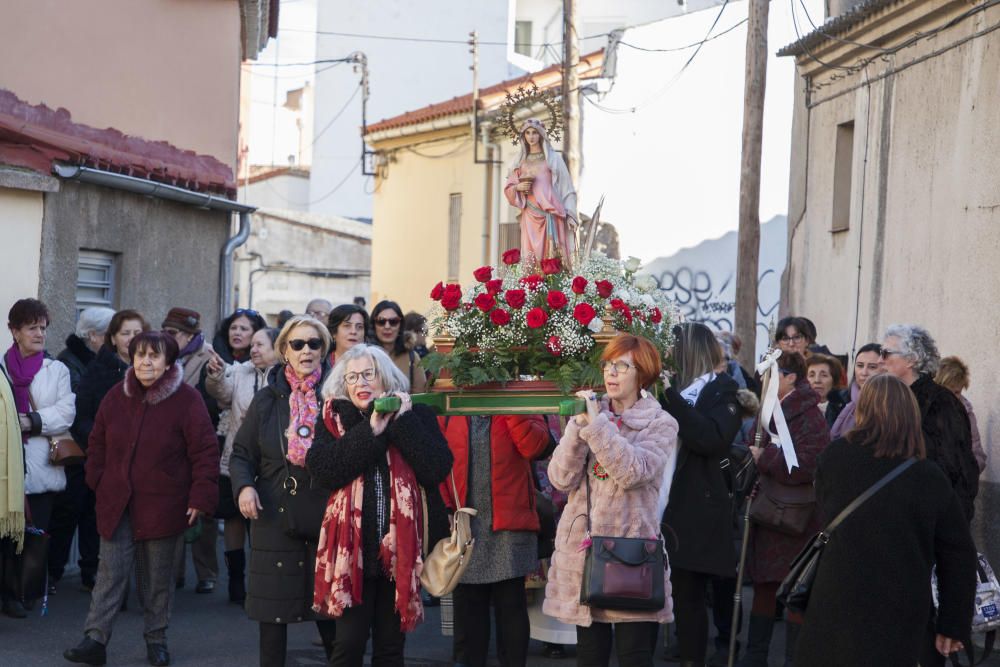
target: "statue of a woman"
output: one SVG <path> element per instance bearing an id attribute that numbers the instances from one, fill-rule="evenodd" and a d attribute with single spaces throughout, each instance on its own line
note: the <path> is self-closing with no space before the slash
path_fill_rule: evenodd
<path id="1" fill-rule="evenodd" d="M 527 266 L 537 265 L 541 259 L 559 257 L 565 267 L 569 268 L 576 248 L 577 208 L 577 197 L 566 166 L 561 156 L 553 149 L 547 139 L 544 125 L 539 120 L 529 119 L 519 129 L 521 152 L 518 162 L 509 173 L 504 190 L 505 195 L 512 206 L 520 209 L 519 219 L 521 230 L 521 252 Z"/>

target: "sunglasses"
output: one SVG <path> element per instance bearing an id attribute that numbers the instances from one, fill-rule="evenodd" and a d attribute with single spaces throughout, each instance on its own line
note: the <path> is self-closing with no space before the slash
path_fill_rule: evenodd
<path id="1" fill-rule="evenodd" d="M 895 355 L 901 355 L 902 352 L 883 347 L 879 350 L 879 355 L 882 360 L 887 360 L 890 356 Z"/>
<path id="2" fill-rule="evenodd" d="M 309 349 L 314 350 L 318 350 L 322 347 L 323 343 L 320 338 L 312 338 L 307 340 L 299 339 L 295 339 L 288 341 L 288 346 L 293 350 L 297 352 L 303 350 L 304 347 L 308 345 Z"/>
<path id="3" fill-rule="evenodd" d="M 258 310 L 239 308 L 234 311 L 234 317 L 245 315 L 255 318 L 260 317 Z"/>
<path id="4" fill-rule="evenodd" d="M 384 326 L 395 327 L 399 325 L 401 321 L 400 318 L 376 318 L 374 323 L 378 326 Z"/>

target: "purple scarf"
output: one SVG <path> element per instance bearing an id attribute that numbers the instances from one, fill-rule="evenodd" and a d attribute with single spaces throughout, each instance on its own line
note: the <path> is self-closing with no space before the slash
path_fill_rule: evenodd
<path id="1" fill-rule="evenodd" d="M 841 412 L 831 428 L 831 439 L 836 439 L 844 436 L 849 431 L 855 427 L 856 423 L 855 415 L 860 389 L 856 382 L 852 382 L 850 394 L 851 400 L 844 408 Z"/>
<path id="2" fill-rule="evenodd" d="M 34 378 L 42 367 L 44 359 L 44 352 L 39 352 L 27 357 L 22 357 L 15 343 L 9 348 L 4 357 L 8 374 L 11 380 L 17 410 L 20 414 L 32 412 L 30 400 L 30 386 Z"/>
<path id="3" fill-rule="evenodd" d="M 178 359 L 183 359 L 187 356 L 192 354 L 198 351 L 204 347 L 204 337 L 202 333 L 199 333 L 191 339 L 191 341 L 179 352 Z"/>

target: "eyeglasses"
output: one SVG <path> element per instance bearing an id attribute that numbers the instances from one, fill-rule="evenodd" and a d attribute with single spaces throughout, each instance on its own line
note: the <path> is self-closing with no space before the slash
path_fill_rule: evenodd
<path id="1" fill-rule="evenodd" d="M 314 350 L 318 350 L 322 347 L 323 343 L 320 338 L 312 338 L 307 340 L 299 339 L 295 339 L 288 341 L 288 346 L 293 350 L 297 352 L 303 350 L 304 347 L 308 345 L 309 349 Z"/>
<path id="2" fill-rule="evenodd" d="M 895 355 L 902 355 L 903 353 L 899 351 L 883 347 L 879 352 L 879 355 L 882 360 L 887 360 L 890 356 Z"/>
<path id="3" fill-rule="evenodd" d="M 258 311 L 251 309 L 238 308 L 234 311 L 233 318 L 238 317 L 243 315 L 247 315 L 253 318 L 261 317 Z"/>
<path id="4" fill-rule="evenodd" d="M 803 334 L 797 334 L 793 336 L 789 336 L 784 334 L 779 334 L 776 338 L 777 342 L 790 341 L 796 343 L 802 342 L 805 338 Z"/>
<path id="5" fill-rule="evenodd" d="M 612 362 L 610 361 L 604 360 L 600 362 L 600 368 L 606 373 L 613 370 L 615 374 L 625 374 L 630 368 L 634 368 L 634 365 L 628 362 L 620 360 Z"/>
<path id="6" fill-rule="evenodd" d="M 346 384 L 352 386 L 358 383 L 359 379 L 363 378 L 369 385 L 376 378 L 376 372 L 374 368 L 370 368 L 360 372 L 349 372 L 345 374 L 344 379 Z"/>
<path id="7" fill-rule="evenodd" d="M 399 325 L 402 319 L 398 318 L 376 318 L 374 323 L 378 326 L 382 326 L 395 327 Z"/>

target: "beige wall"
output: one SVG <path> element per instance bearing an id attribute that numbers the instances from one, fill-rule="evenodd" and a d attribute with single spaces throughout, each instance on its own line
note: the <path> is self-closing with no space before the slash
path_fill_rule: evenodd
<path id="1" fill-rule="evenodd" d="M 103 129 L 109 127 L 146 139 L 167 141 L 173 145 L 217 158 L 235 169 L 237 153 L 237 120 L 239 109 L 240 21 L 238 0 L 91 0 L 87 2 L 67 2 L 60 0 L 5 2 L 0 27 L 0 85 L 31 104 L 43 103 L 54 109 L 64 106 L 76 122 Z"/>
<path id="2" fill-rule="evenodd" d="M 2 269 L 0 283 L 0 316 L 5 324 L 7 312 L 16 300 L 23 298 L 37 298 L 39 294 L 39 260 L 41 244 L 44 193 L 40 192 L 4 188 L 0 187 L 0 235 L 5 241 L 0 246 L 0 265 Z M 6 351 L 12 341 L 8 329 L 4 325 L 0 330 L 0 350 Z M 50 345 L 61 349 L 61 341 L 50 341 Z"/>

